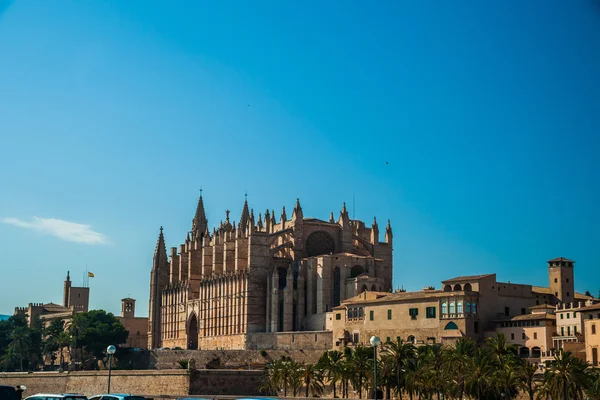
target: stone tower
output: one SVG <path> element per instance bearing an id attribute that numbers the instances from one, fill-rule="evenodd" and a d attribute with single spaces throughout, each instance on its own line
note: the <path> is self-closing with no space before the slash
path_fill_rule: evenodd
<path id="1" fill-rule="evenodd" d="M 69 307 L 69 295 L 71 286 L 70 273 L 68 270 L 67 275 L 67 276 L 64 282 L 63 297 L 63 306 L 65 307 Z"/>
<path id="2" fill-rule="evenodd" d="M 549 287 L 557 303 L 573 303 L 575 293 L 574 286 L 574 261 L 561 257 L 548 261 Z"/>
<path id="3" fill-rule="evenodd" d="M 161 310 L 162 306 L 161 297 L 161 293 L 164 288 L 169 282 L 169 265 L 165 242 L 163 234 L 163 228 L 161 227 L 155 250 L 153 260 L 153 266 L 151 272 L 149 311 L 149 321 L 148 344 L 151 348 L 157 348 L 161 347 Z"/>
<path id="4" fill-rule="evenodd" d="M 124 318 L 131 318 L 135 317 L 135 302 L 136 300 L 132 298 L 125 298 L 121 300 L 122 304 L 121 317 Z"/>

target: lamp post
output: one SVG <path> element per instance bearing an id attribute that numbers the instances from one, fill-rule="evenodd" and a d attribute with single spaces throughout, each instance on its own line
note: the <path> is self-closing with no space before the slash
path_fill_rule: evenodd
<path id="1" fill-rule="evenodd" d="M 381 343 L 381 342 L 380 338 L 376 336 L 372 336 L 370 339 L 370 343 L 371 345 L 374 349 L 374 375 L 373 383 L 374 399 L 377 400 L 377 348 Z"/>
<path id="2" fill-rule="evenodd" d="M 112 360 L 112 356 L 116 353 L 116 349 L 114 345 L 111 345 L 107 347 L 107 351 L 109 364 L 108 371 L 108 383 L 107 394 L 110 394 L 111 373 Z"/>

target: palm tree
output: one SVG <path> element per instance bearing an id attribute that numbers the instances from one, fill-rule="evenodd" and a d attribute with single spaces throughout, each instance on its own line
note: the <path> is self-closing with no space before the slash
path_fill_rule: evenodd
<path id="1" fill-rule="evenodd" d="M 415 358 L 417 354 L 417 350 L 413 344 L 409 342 L 404 342 L 399 336 L 396 342 L 389 342 L 384 345 L 383 351 L 385 355 L 389 356 L 391 360 L 395 363 L 395 367 L 397 390 L 399 397 L 402 398 L 402 391 L 403 371 L 404 365 L 407 360 L 411 360 Z"/>
<path id="2" fill-rule="evenodd" d="M 354 375 L 352 380 L 353 386 L 358 392 L 360 400 L 362 397 L 362 392 L 365 385 L 367 376 L 372 370 L 373 348 L 360 345 L 356 346 L 351 354 L 351 360 L 354 365 Z"/>
<path id="3" fill-rule="evenodd" d="M 589 387 L 590 379 L 587 373 L 588 365 L 575 357 L 571 353 L 560 350 L 556 355 L 549 368 L 544 375 L 544 383 L 547 387 L 552 398 L 555 400 L 583 399 L 584 392 L 585 388 Z"/>
<path id="4" fill-rule="evenodd" d="M 518 378 L 518 384 L 520 389 L 524 392 L 528 394 L 529 400 L 534 400 L 535 393 L 537 389 L 537 385 L 535 383 L 535 375 L 537 371 L 536 365 L 526 362 L 520 364 L 517 374 Z"/>
<path id="5" fill-rule="evenodd" d="M 20 371 L 23 372 L 24 371 L 23 362 L 24 357 L 28 355 L 31 345 L 31 339 L 29 335 L 29 330 L 25 327 L 17 327 L 9 336 L 11 341 L 8 346 L 9 350 L 14 354 L 18 356 L 20 361 Z"/>
<path id="6" fill-rule="evenodd" d="M 336 398 L 337 396 L 336 389 L 337 383 L 341 378 L 341 370 L 343 366 L 344 356 L 342 352 L 335 350 L 331 350 L 326 352 L 325 352 L 318 362 L 318 367 L 324 372 L 325 376 L 332 387 L 333 393 L 333 397 Z"/>
<path id="7" fill-rule="evenodd" d="M 495 383 L 494 379 L 495 365 L 492 354 L 484 349 L 477 349 L 475 353 L 474 357 L 470 358 L 465 361 L 465 371 L 466 373 L 464 385 L 465 391 L 475 399 L 481 399 L 487 394 L 489 394 L 490 389 Z"/>
<path id="8" fill-rule="evenodd" d="M 71 335 L 67 332 L 63 331 L 58 334 L 54 339 L 54 341 L 60 352 L 60 368 L 63 368 L 64 360 L 64 355 L 63 351 L 65 347 L 68 347 L 71 343 L 72 339 Z"/>
<path id="9" fill-rule="evenodd" d="M 313 395 L 313 397 L 320 396 L 323 391 L 323 382 L 322 375 L 319 369 L 313 364 L 307 364 L 302 367 L 301 372 L 301 376 L 305 389 L 305 397 L 309 398 L 309 390 Z"/>

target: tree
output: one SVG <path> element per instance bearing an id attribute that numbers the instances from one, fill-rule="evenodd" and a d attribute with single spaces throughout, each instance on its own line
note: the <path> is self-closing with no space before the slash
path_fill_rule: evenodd
<path id="1" fill-rule="evenodd" d="M 327 379 L 332 386 L 333 396 L 335 398 L 337 397 L 336 386 L 341 379 L 342 374 L 341 373 L 342 367 L 343 369 L 344 356 L 342 352 L 335 350 L 331 350 L 324 353 L 319 360 L 316 366 L 323 371 Z"/>
<path id="2" fill-rule="evenodd" d="M 77 343 L 94 356 L 95 360 L 102 360 L 104 365 L 107 366 L 104 357 L 106 348 L 110 345 L 115 345 L 125 343 L 128 336 L 128 332 L 117 318 L 111 313 L 107 313 L 103 310 L 92 310 L 87 312 L 75 314 L 71 326 L 78 327 L 85 327 L 85 329 L 75 331 L 74 339 Z"/>
<path id="3" fill-rule="evenodd" d="M 16 327 L 13 331 L 9 336 L 10 342 L 8 346 L 9 352 L 15 355 L 19 358 L 20 364 L 20 371 L 24 372 L 24 367 L 23 362 L 24 358 L 29 358 L 28 356 L 31 349 L 31 341 L 30 332 L 28 328 L 24 327 Z"/>
<path id="4" fill-rule="evenodd" d="M 383 349 L 383 353 L 389 357 L 395 363 L 396 384 L 399 397 L 402 398 L 403 378 L 403 371 L 404 365 L 407 361 L 412 360 L 417 357 L 417 351 L 414 345 L 409 342 L 404 342 L 401 338 L 397 338 L 397 342 L 389 342 L 384 345 Z"/>
<path id="5" fill-rule="evenodd" d="M 585 389 L 590 386 L 590 377 L 587 372 L 588 365 L 575 357 L 571 353 L 560 350 L 556 355 L 549 368 L 544 375 L 544 383 L 549 393 L 554 400 L 563 399 L 561 400 L 582 399 Z"/>

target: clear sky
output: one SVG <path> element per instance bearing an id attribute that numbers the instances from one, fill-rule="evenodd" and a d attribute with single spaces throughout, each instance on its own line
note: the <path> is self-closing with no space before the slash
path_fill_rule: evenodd
<path id="1" fill-rule="evenodd" d="M 177 246 L 190 228 L 201 186 L 211 227 L 219 223 L 229 208 L 237 221 L 246 193 L 255 213 L 285 205 L 290 212 L 298 196 L 306 216 L 326 219 L 346 202 L 353 215 L 370 223 L 375 215 L 382 226 L 389 217 L 394 231 L 394 284 L 414 291 L 458 275 L 496 272 L 500 280 L 547 285 L 547 259 L 562 256 L 576 260 L 576 290 L 597 293 L 600 288 L 600 187 L 600 1 L 417 1 L 304 1 L 14 1 L 0 0 L 0 314 L 31 302 L 60 302 L 67 269 L 78 285 L 86 267 L 97 276 L 91 280 L 91 306 L 119 313 L 121 297 L 137 298 L 139 314 L 147 315 L 150 268 L 160 225 L 164 226 L 167 246 Z"/>

